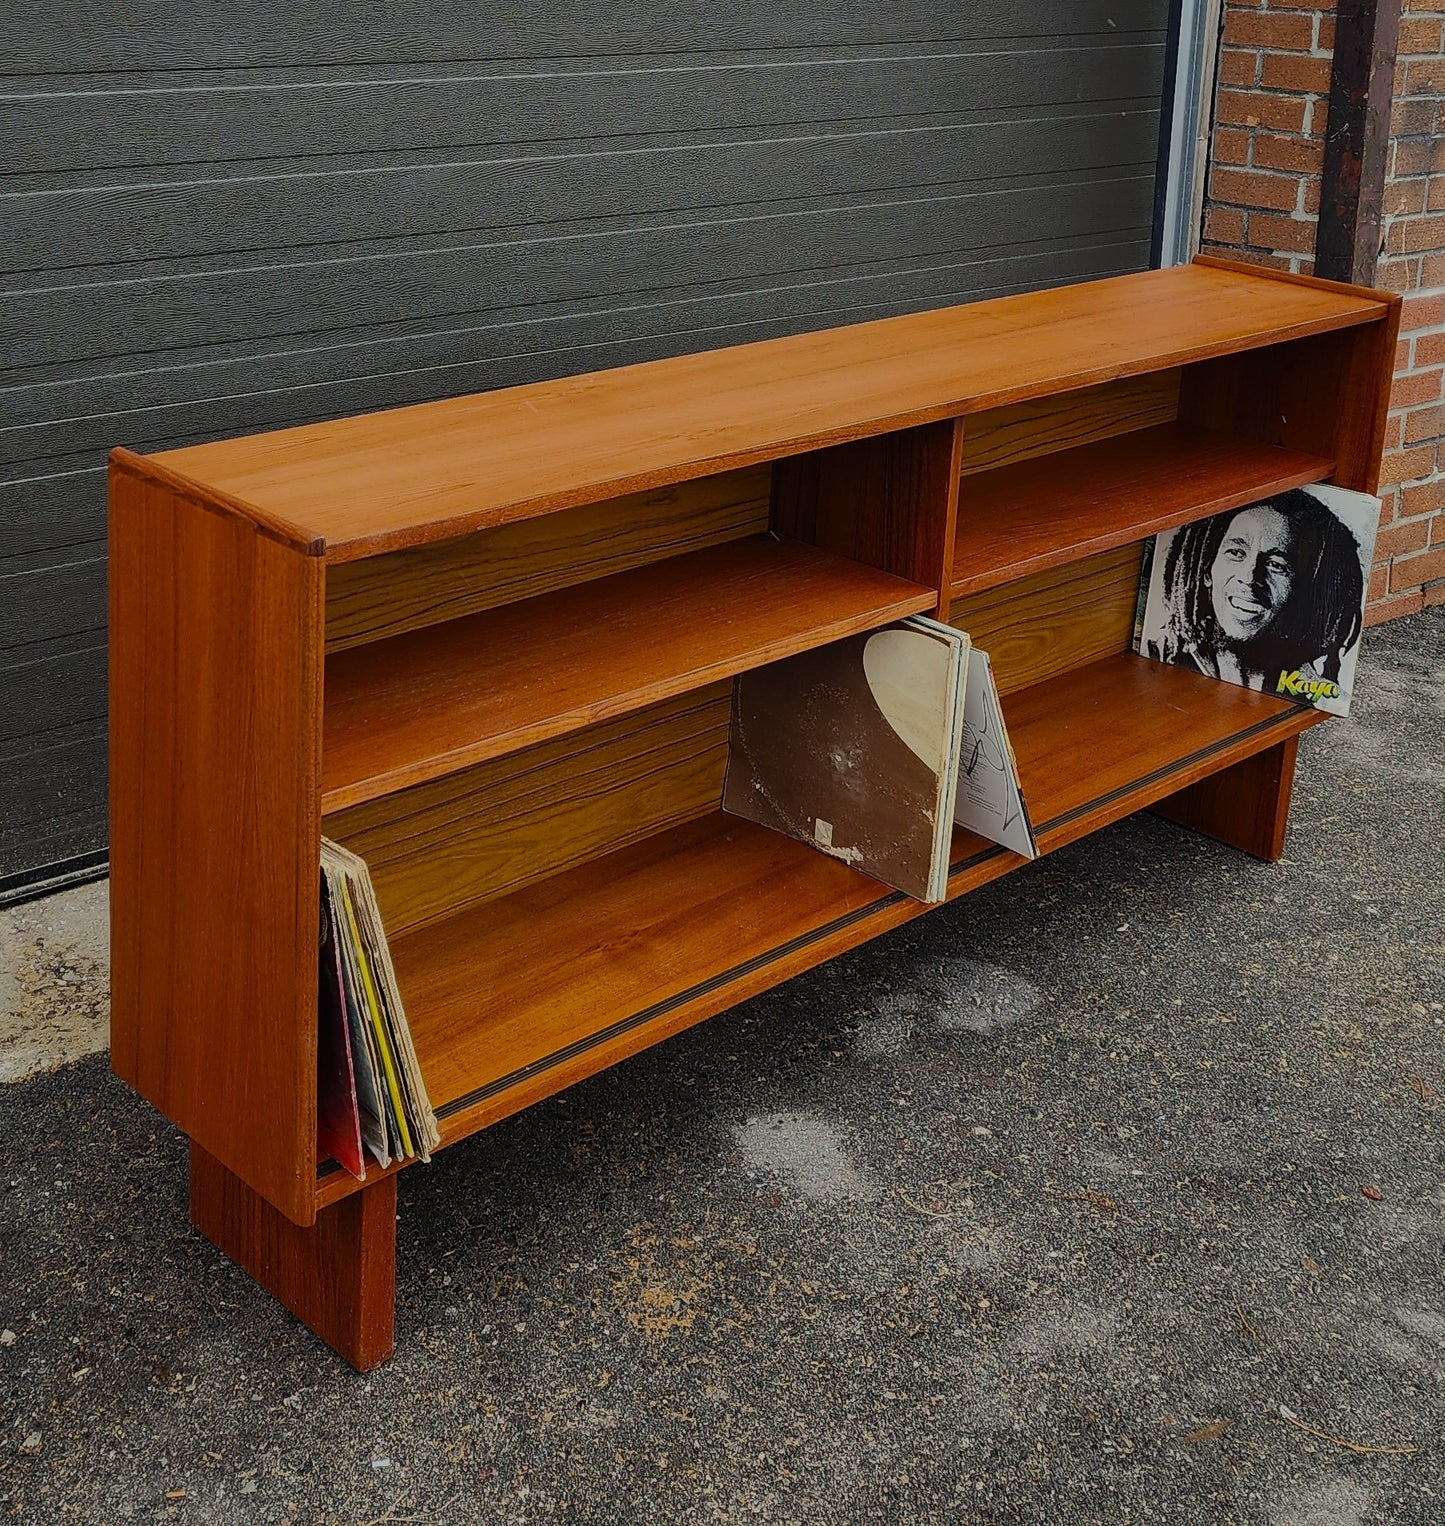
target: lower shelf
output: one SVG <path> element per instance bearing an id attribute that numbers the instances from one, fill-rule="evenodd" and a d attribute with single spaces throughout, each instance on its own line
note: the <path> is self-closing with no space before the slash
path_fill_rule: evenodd
<path id="1" fill-rule="evenodd" d="M 1041 853 L 1049 852 L 1142 808 L 1200 778 L 1300 732 L 1327 717 L 1285 700 L 1126 653 L 1105 658 L 1004 697 L 1003 706 Z M 950 887 L 977 851 L 998 852 L 985 842 L 962 862 L 956 833 Z"/>
<path id="2" fill-rule="evenodd" d="M 395 942 L 393 953 L 419 1056 L 448 1144 L 926 909 L 804 844 L 718 812 L 408 935 Z M 1005 710 L 1041 851 L 1048 852 L 1302 731 L 1323 716 L 1291 703 L 1122 653 L 1007 697 Z M 958 830 L 954 836 L 949 897 L 959 895 L 1026 862 L 986 840 Z M 332 1166 L 317 1185 L 319 1205 L 343 1196 L 358 1184 Z"/>

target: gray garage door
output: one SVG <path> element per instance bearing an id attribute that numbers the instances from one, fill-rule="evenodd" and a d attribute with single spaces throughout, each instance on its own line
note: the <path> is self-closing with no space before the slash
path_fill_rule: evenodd
<path id="1" fill-rule="evenodd" d="M 1139 268 L 1148 264 L 1169 0 L 808 1 L 610 0 L 475 6 L 455 0 L 237 0 L 229 7 L 146 0 L 27 7 L 3 0 L 0 16 L 0 896 L 104 864 L 104 451 L 117 442 L 148 450 Z"/>

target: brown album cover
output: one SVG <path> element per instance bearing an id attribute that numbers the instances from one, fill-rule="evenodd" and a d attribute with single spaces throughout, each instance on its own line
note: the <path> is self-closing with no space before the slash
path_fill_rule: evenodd
<path id="1" fill-rule="evenodd" d="M 920 616 L 877 631 L 854 636 L 738 676 L 735 686 L 723 809 L 790 835 L 918 899 L 937 902 L 945 895 L 968 648 L 966 634 Z"/>

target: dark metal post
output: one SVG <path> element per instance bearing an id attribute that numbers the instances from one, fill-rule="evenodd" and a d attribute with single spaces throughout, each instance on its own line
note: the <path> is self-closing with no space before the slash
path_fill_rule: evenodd
<path id="1" fill-rule="evenodd" d="M 1380 251 L 1381 214 L 1386 173 L 1395 60 L 1402 0 L 1339 0 L 1314 267 L 1316 275 L 1363 285 L 1373 284 Z"/>

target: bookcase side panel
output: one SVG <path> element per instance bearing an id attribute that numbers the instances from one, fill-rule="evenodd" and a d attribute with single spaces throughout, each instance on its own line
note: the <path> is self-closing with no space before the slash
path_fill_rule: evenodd
<path id="1" fill-rule="evenodd" d="M 1382 322 L 1346 331 L 1352 341 L 1341 374 L 1340 424 L 1336 454 L 1337 465 L 1333 480 L 1343 487 L 1376 494 L 1378 490 L 1403 299 L 1397 296 L 1392 299 Z"/>
<path id="2" fill-rule="evenodd" d="M 322 562 L 234 509 L 149 471 L 141 459 L 120 452 L 112 459 L 110 511 L 110 757 L 113 1068 L 196 1142 L 286 1216 L 304 1225 L 314 1219 Z"/>
<path id="3" fill-rule="evenodd" d="M 774 464 L 771 527 L 779 534 L 807 542 L 940 591 L 938 611 L 944 611 L 952 565 L 965 421 L 951 419 L 786 458 Z"/>

